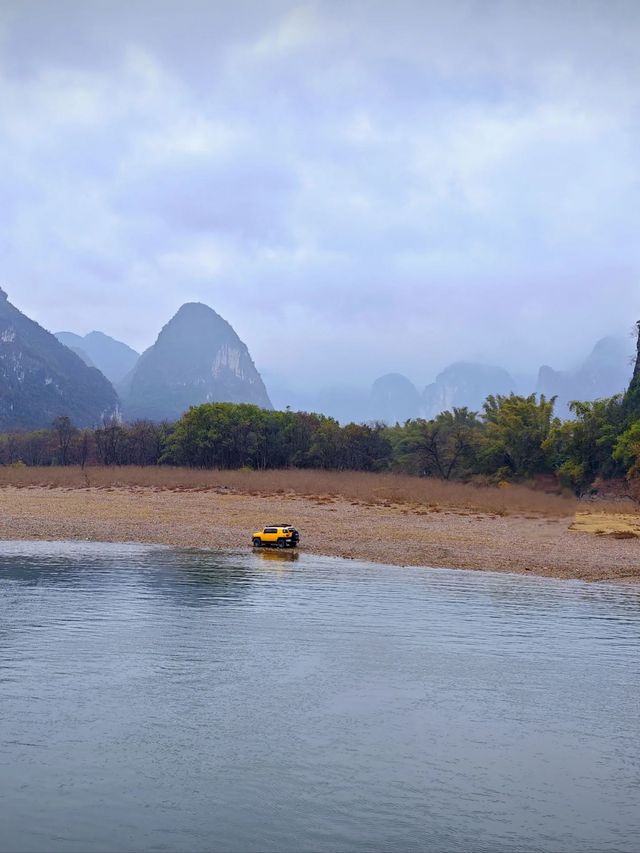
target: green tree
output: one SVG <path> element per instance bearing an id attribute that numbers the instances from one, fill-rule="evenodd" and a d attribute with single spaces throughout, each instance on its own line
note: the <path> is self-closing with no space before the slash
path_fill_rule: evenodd
<path id="1" fill-rule="evenodd" d="M 381 471 L 388 467 L 392 452 L 390 443 L 385 434 L 385 427 L 381 424 L 361 424 L 349 423 L 341 431 L 339 444 L 340 450 L 339 467 L 346 470 Z"/>
<path id="2" fill-rule="evenodd" d="M 613 459 L 624 467 L 627 476 L 636 476 L 640 475 L 640 419 L 631 424 L 617 439 L 613 452 Z"/>
<path id="3" fill-rule="evenodd" d="M 483 419 L 484 425 L 479 451 L 479 468 L 486 473 L 515 478 L 529 477 L 535 474 L 551 470 L 551 461 L 547 453 L 545 445 L 552 428 L 560 422 L 553 415 L 555 397 L 548 400 L 543 394 L 537 400 L 535 394 L 526 397 L 513 394 L 507 395 L 489 395 L 483 406 Z"/>
<path id="4" fill-rule="evenodd" d="M 342 455 L 341 450 L 341 427 L 335 419 L 326 417 L 322 419 L 314 433 L 308 453 L 309 460 L 312 467 L 338 470 L 341 466 Z"/>
<path id="5" fill-rule="evenodd" d="M 446 479 L 467 475 L 473 470 L 480 436 L 481 426 L 476 413 L 464 407 L 441 413 L 433 420 L 416 419 L 408 421 L 404 427 L 400 429 L 400 440 L 397 431 L 395 443 L 398 461 L 405 470 L 425 476 L 435 476 Z"/>
<path id="6" fill-rule="evenodd" d="M 289 456 L 288 431 L 296 417 L 290 412 L 270 412 L 249 404 L 210 403 L 190 408 L 179 420 L 166 440 L 162 461 L 192 467 L 215 468 L 237 468 L 245 466 L 260 469 L 287 465 Z"/>
<path id="7" fill-rule="evenodd" d="M 583 493 L 597 477 L 609 478 L 621 475 L 624 471 L 619 458 L 615 458 L 613 452 L 625 423 L 625 409 L 621 395 L 589 402 L 571 402 L 571 409 L 575 416 L 574 420 L 561 423 L 555 422 L 545 445 L 554 469 L 562 481 L 579 494 Z"/>

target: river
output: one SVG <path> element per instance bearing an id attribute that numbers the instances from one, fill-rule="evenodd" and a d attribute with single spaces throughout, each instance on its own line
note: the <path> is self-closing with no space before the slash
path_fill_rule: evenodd
<path id="1" fill-rule="evenodd" d="M 640 849 L 640 587 L 587 584 L 499 574 L 381 566 L 288 552 L 224 553 L 93 543 L 0 543 L 0 851 L 222 850 L 324 851 L 417 850 L 458 851 L 636 851 Z"/>

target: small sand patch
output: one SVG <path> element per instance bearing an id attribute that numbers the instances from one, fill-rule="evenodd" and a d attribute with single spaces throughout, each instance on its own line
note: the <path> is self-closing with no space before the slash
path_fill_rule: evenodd
<path id="1" fill-rule="evenodd" d="M 569 529 L 575 532 L 587 533 L 601 537 L 608 537 L 614 539 L 631 539 L 640 538 L 640 514 L 615 514 L 592 512 L 580 512 L 575 515 L 574 520 Z"/>

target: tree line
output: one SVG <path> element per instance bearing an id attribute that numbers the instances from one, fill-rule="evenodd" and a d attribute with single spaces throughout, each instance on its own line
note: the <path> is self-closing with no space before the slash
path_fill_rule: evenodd
<path id="1" fill-rule="evenodd" d="M 478 414 L 463 407 L 444 412 L 432 419 L 414 419 L 391 427 L 381 423 L 340 425 L 335 419 L 315 413 L 265 410 L 250 404 L 208 403 L 190 408 L 176 423 L 137 422 L 128 424 L 112 419 L 93 429 L 77 429 L 66 416 L 57 418 L 50 429 L 0 435 L 0 463 L 6 465 L 176 465 L 203 468 L 247 468 L 259 470 L 289 467 L 365 471 L 395 471 L 455 481 L 482 477 L 494 480 L 525 480 L 541 474 L 555 475 L 561 484 L 583 494 L 597 478 L 640 477 L 640 374 L 637 369 L 627 394 L 596 401 L 572 403 L 573 419 L 562 421 L 554 415 L 554 399 L 533 395 L 489 395 Z"/>

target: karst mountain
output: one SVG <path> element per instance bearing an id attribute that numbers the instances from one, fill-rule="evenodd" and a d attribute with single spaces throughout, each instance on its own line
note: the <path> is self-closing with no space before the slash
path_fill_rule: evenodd
<path id="1" fill-rule="evenodd" d="M 246 346 L 237 335 L 232 326 L 211 308 L 201 303 L 186 303 L 162 329 L 155 343 L 142 354 L 131 372 L 118 387 L 126 419 L 176 420 L 191 406 L 207 402 L 252 403 L 264 408 L 271 408 L 271 403 L 264 384 Z"/>
<path id="2" fill-rule="evenodd" d="M 21 312 L 9 302 L 5 292 L 0 289 L 0 430 L 6 431 L 49 427 L 56 417 L 67 416 L 78 426 L 93 426 L 118 412 L 118 399 L 113 386 L 97 368 L 88 366 L 78 355 L 58 341 L 56 337 Z"/>

